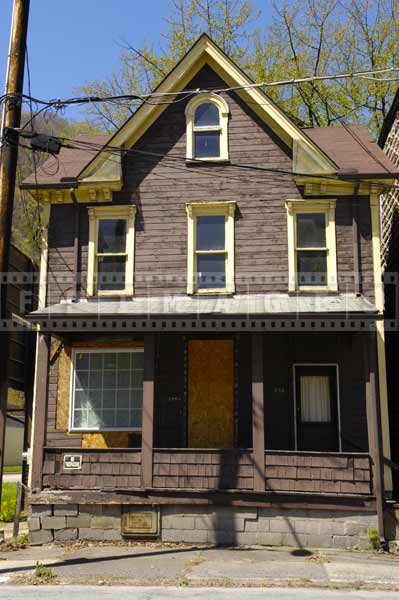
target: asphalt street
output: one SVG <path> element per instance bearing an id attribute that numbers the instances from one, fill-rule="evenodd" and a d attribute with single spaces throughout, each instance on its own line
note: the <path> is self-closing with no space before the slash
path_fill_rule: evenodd
<path id="1" fill-rule="evenodd" d="M 339 590 L 328 590 L 281 588 L 260 589 L 240 588 L 233 589 L 229 588 L 149 587 L 136 587 L 114 586 L 110 587 L 96 586 L 56 586 L 0 586 L 0 600 L 24 600 L 28 598 L 32 600 L 80 600 L 87 597 L 93 600 L 213 600 L 354 600 L 399 600 L 399 592 L 395 593 L 385 591 L 377 592 Z"/>

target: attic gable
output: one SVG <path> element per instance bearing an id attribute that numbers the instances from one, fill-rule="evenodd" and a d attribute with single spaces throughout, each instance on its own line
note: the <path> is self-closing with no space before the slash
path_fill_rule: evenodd
<path id="1" fill-rule="evenodd" d="M 313 142 L 310 138 L 293 123 L 260 89 L 253 87 L 253 81 L 204 33 L 183 58 L 154 91 L 154 94 L 171 94 L 170 101 L 176 98 L 173 94 L 184 90 L 197 73 L 207 64 L 226 82 L 226 87 L 238 87 L 235 92 L 270 128 L 293 151 L 294 161 L 298 171 L 321 174 L 336 174 L 337 167 Z M 132 147 L 165 110 L 168 104 L 152 104 L 144 103 L 130 119 L 116 132 L 109 142 L 114 147 L 127 148 Z M 78 178 L 80 182 L 88 184 L 92 182 L 103 181 L 107 171 L 107 152 L 102 151 L 83 169 Z"/>

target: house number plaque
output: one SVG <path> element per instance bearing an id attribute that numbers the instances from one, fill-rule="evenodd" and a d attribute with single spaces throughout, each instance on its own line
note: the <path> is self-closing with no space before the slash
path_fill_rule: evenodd
<path id="1" fill-rule="evenodd" d="M 81 469 L 82 467 L 82 455 L 73 455 L 67 454 L 69 455 L 64 455 L 63 460 L 63 466 L 64 470 L 72 470 Z"/>

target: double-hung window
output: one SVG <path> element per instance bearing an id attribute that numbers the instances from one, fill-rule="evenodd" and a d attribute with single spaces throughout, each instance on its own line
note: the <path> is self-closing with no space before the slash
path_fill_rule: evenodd
<path id="1" fill-rule="evenodd" d="M 314 291 L 320 290 L 337 291 L 336 260 L 335 220 L 335 201 L 309 201 L 299 200 L 297 201 L 287 201 L 288 227 L 289 273 L 289 291 L 303 290 Z"/>
<path id="2" fill-rule="evenodd" d="M 81 431 L 141 430 L 142 424 L 143 378 L 143 348 L 131 348 L 118 350 L 78 349 L 73 350 L 73 366 L 71 388 L 70 430 Z"/>
<path id="3" fill-rule="evenodd" d="M 228 118 L 229 112 L 227 104 L 223 98 L 216 94 L 202 94 L 195 97 L 187 104 L 186 111 L 187 139 L 187 158 L 201 160 L 228 160 Z"/>
<path id="4" fill-rule="evenodd" d="M 134 243 L 134 223 L 136 207 L 129 204 L 129 206 L 101 207 L 89 208 L 89 245 L 87 290 L 88 296 L 99 295 L 133 295 L 133 287 Z"/>
<path id="5" fill-rule="evenodd" d="M 196 203 L 187 205 L 188 223 L 188 281 L 187 290 L 188 294 L 199 293 L 216 293 L 221 292 L 234 293 L 234 220 L 235 202 L 223 202 L 221 203 Z"/>

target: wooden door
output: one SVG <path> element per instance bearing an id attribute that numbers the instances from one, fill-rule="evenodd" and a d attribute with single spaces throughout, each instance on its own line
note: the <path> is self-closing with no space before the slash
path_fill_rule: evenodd
<path id="1" fill-rule="evenodd" d="M 230 448 L 234 446 L 234 340 L 190 340 L 188 350 L 188 445 L 192 448 Z"/>

